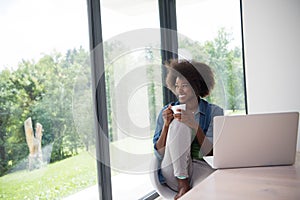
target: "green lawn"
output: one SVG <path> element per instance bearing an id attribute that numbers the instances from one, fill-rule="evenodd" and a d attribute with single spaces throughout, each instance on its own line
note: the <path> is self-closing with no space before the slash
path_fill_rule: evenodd
<path id="1" fill-rule="evenodd" d="M 87 152 L 83 152 L 78 155 L 49 165 L 38 170 L 28 171 L 25 170 L 16 172 L 0 177 L 0 199 L 32 199 L 36 200 L 45 199 L 60 199 L 83 189 L 91 185 L 95 185 L 97 181 L 96 164 L 95 159 Z"/>
<path id="2" fill-rule="evenodd" d="M 20 199 L 24 200 L 28 199 L 32 200 L 51 199 L 61 199 L 71 194 L 73 194 L 83 189 L 96 184 L 97 182 L 96 159 L 88 152 L 81 152 L 80 154 L 46 166 L 40 169 L 29 171 L 27 170 L 19 171 L 0 177 L 0 199 L 8 199 L 10 200 L 15 199 L 19 200 Z M 136 139 L 131 138 L 128 138 L 111 143 L 111 144 L 127 152 L 134 153 L 150 153 L 152 149 L 152 140 L 142 141 L 136 141 Z M 112 170 L 112 176 L 113 176 L 119 173 Z M 111 148 L 112 151 L 116 148 Z M 138 152 L 137 149 L 141 149 Z"/>

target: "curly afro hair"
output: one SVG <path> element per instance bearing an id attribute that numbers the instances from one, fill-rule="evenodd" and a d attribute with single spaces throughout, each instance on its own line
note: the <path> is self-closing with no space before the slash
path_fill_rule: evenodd
<path id="1" fill-rule="evenodd" d="M 171 60 L 165 64 L 168 70 L 168 73 L 166 79 L 166 83 L 168 88 L 175 92 L 175 85 L 176 79 L 177 77 L 186 79 L 194 90 L 196 96 L 205 97 L 209 95 L 213 88 L 215 84 L 215 80 L 213 71 L 212 70 L 209 66 L 201 62 L 182 60 L 173 59 Z"/>

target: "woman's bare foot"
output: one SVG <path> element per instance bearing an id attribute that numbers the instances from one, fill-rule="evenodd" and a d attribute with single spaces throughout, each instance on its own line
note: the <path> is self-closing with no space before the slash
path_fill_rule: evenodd
<path id="1" fill-rule="evenodd" d="M 191 189 L 190 188 L 190 187 L 188 179 L 187 178 L 185 179 L 178 179 L 178 192 L 175 197 L 174 199 L 176 200 L 182 196 Z"/>

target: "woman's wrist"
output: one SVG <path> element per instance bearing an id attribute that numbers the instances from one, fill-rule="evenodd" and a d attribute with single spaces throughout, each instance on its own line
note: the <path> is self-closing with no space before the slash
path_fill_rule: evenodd
<path id="1" fill-rule="evenodd" d="M 163 127 L 164 125 L 164 128 L 169 128 L 170 123 L 164 123 Z"/>
<path id="2" fill-rule="evenodd" d="M 196 132 L 194 133 L 197 133 L 199 128 L 200 128 L 200 125 L 196 122 L 194 123 L 193 124 L 191 128 Z"/>

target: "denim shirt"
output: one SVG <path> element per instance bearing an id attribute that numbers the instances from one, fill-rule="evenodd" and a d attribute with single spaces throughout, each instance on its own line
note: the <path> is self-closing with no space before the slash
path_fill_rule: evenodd
<path id="1" fill-rule="evenodd" d="M 198 109 L 195 113 L 195 119 L 199 124 L 208 140 L 213 143 L 213 118 L 216 116 L 223 115 L 223 109 L 216 105 L 208 103 L 208 102 L 203 99 L 200 99 Z M 164 122 L 163 120 L 162 113 L 170 104 L 173 106 L 174 105 L 178 105 L 181 103 L 177 101 L 178 102 L 174 102 L 167 105 L 163 107 L 158 116 L 157 121 L 156 127 L 153 139 L 154 147 L 154 153 L 157 158 L 159 161 L 159 165 L 160 165 L 163 158 L 163 155 L 159 154 L 156 148 L 156 143 L 158 140 L 161 134 Z M 162 166 L 158 166 L 158 174 L 160 183 L 165 183 L 165 180 L 161 173 L 160 168 Z M 199 154 L 201 154 L 200 151 Z"/>

